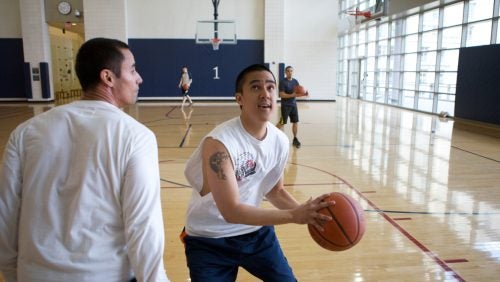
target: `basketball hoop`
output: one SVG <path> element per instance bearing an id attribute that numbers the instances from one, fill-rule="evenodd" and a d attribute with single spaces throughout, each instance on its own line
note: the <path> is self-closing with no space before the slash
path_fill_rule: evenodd
<path id="1" fill-rule="evenodd" d="M 213 50 L 218 50 L 219 48 L 220 42 L 221 44 L 221 39 L 217 38 L 212 38 L 211 41 L 211 45 L 212 43 Z"/>
<path id="2" fill-rule="evenodd" d="M 362 11 L 357 10 L 353 11 L 347 11 L 346 13 L 350 15 L 357 16 L 355 17 L 360 17 L 362 16 L 366 18 L 364 19 L 370 19 L 371 17 L 371 11 Z"/>
<path id="3" fill-rule="evenodd" d="M 361 23 L 365 21 L 370 20 L 372 15 L 370 11 L 362 11 L 356 10 L 354 11 L 346 11 L 339 21 L 338 30 L 341 33 L 345 33 L 354 31 L 358 30 L 359 27 Z"/>

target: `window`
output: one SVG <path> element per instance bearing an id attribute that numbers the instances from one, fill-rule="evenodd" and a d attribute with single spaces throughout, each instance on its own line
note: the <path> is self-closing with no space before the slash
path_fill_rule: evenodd
<path id="1" fill-rule="evenodd" d="M 404 70 L 409 71 L 416 71 L 417 54 L 406 54 L 404 57 Z"/>
<path id="2" fill-rule="evenodd" d="M 466 46 L 468 47 L 482 45 L 486 45 L 490 44 L 491 32 L 491 27 L 492 21 L 490 20 L 474 23 L 467 25 L 467 33 Z"/>
<path id="3" fill-rule="evenodd" d="M 377 55 L 387 55 L 388 45 L 388 41 L 386 40 L 382 40 L 378 42 L 378 50 Z"/>
<path id="4" fill-rule="evenodd" d="M 440 65 L 440 70 L 443 71 L 450 71 L 457 72 L 459 54 L 459 50 L 458 49 L 456 50 L 449 50 L 443 51 L 441 52 Z"/>
<path id="5" fill-rule="evenodd" d="M 438 28 L 439 18 L 439 9 L 435 9 L 424 13 L 423 16 L 422 31 L 424 31 L 433 30 Z"/>
<path id="6" fill-rule="evenodd" d="M 436 50 L 437 46 L 437 35 L 438 35 L 437 31 L 430 31 L 422 34 L 422 42 L 421 51 L 434 50 Z"/>
<path id="7" fill-rule="evenodd" d="M 433 93 L 427 92 L 420 92 L 418 95 L 418 102 L 417 109 L 422 111 L 431 112 L 432 112 L 433 100 Z"/>
<path id="8" fill-rule="evenodd" d="M 403 88 L 406 90 L 415 90 L 415 85 L 416 73 L 414 72 L 404 72 L 403 75 Z"/>
<path id="9" fill-rule="evenodd" d="M 454 111 L 455 95 L 448 95 L 440 94 L 438 96 L 437 113 L 443 112 L 441 111 L 447 112 L 451 115 L 454 115 Z"/>
<path id="10" fill-rule="evenodd" d="M 411 16 L 406 19 L 406 30 L 405 34 L 410 34 L 418 32 L 419 18 L 419 14 L 417 14 L 412 16 Z"/>
<path id="11" fill-rule="evenodd" d="M 405 91 L 407 90 L 403 91 L 402 104 L 403 107 L 413 109 L 414 107 L 414 98 L 415 92 L 413 91 Z"/>
<path id="12" fill-rule="evenodd" d="M 376 90 L 375 101 L 380 103 L 384 103 L 385 101 L 385 94 L 386 88 L 381 87 L 377 87 Z"/>
<path id="13" fill-rule="evenodd" d="M 379 58 L 378 56 L 377 65 L 377 71 L 384 71 L 386 70 L 387 58 L 386 56 L 380 56 Z"/>
<path id="14" fill-rule="evenodd" d="M 419 73 L 419 85 L 418 90 L 421 91 L 428 91 L 430 92 L 434 91 L 435 77 L 435 72 L 423 72 Z"/>
<path id="15" fill-rule="evenodd" d="M 456 87 L 457 73 L 455 72 L 448 72 L 446 73 L 440 73 L 439 75 L 439 79 L 438 92 L 443 93 L 455 94 L 456 92 Z"/>
<path id="16" fill-rule="evenodd" d="M 485 19 L 490 18 L 493 16 L 493 4 L 494 0 L 470 0 L 469 3 L 468 18 L 468 22 L 480 21 Z"/>
<path id="17" fill-rule="evenodd" d="M 365 40 L 366 38 L 366 29 L 363 29 L 359 30 L 358 34 L 358 38 L 359 44 L 363 44 L 367 41 Z"/>
<path id="18" fill-rule="evenodd" d="M 386 86 L 386 72 L 379 72 L 377 76 L 377 88 L 381 88 Z"/>
<path id="19" fill-rule="evenodd" d="M 365 46 L 367 45 L 361 44 L 363 45 L 359 45 L 358 48 L 358 56 L 361 57 L 365 56 L 366 54 Z"/>
<path id="20" fill-rule="evenodd" d="M 360 25 L 360 29 L 347 36 L 339 34 L 339 46 L 338 89 L 346 89 L 347 71 L 345 66 L 347 61 L 361 56 L 365 57 L 367 76 L 361 85 L 361 94 L 366 100 L 400 106 L 405 108 L 437 113 L 444 111 L 453 116 L 456 91 L 457 72 L 460 48 L 500 43 L 500 0 L 485 0 L 439 1 L 435 0 L 432 5 L 424 5 L 406 12 L 385 17 L 380 21 L 371 21 Z M 340 7 L 346 7 L 341 11 L 352 10 L 357 6 L 369 8 L 376 0 L 340 0 Z M 496 34 L 491 34 L 494 26 Z"/>
<path id="21" fill-rule="evenodd" d="M 372 42 L 368 44 L 368 46 L 367 55 L 371 57 L 374 57 L 376 52 L 376 42 Z"/>
<path id="22" fill-rule="evenodd" d="M 395 55 L 390 57 L 389 68 L 389 70 L 394 71 L 400 71 L 401 69 L 401 55 Z"/>
<path id="23" fill-rule="evenodd" d="M 376 39 L 376 26 L 372 26 L 374 27 L 370 27 L 367 32 L 368 32 L 368 41 L 371 42 L 375 41 Z"/>
<path id="24" fill-rule="evenodd" d="M 416 52 L 418 49 L 418 34 L 413 34 L 415 35 L 410 35 L 405 37 L 405 52 L 408 53 Z"/>
<path id="25" fill-rule="evenodd" d="M 440 46 L 444 49 L 459 48 L 461 43 L 462 27 L 463 26 L 457 26 L 455 27 L 454 27 L 443 29 L 442 36 L 442 46 Z"/>
<path id="26" fill-rule="evenodd" d="M 460 3 L 452 4 L 454 5 L 445 6 L 443 10 L 443 27 L 447 27 L 455 25 L 459 25 L 462 24 L 463 16 L 463 2 L 458 2 Z"/>
<path id="27" fill-rule="evenodd" d="M 388 37 L 388 23 L 384 23 L 379 26 L 379 39 L 387 39 Z"/>
<path id="28" fill-rule="evenodd" d="M 420 69 L 426 71 L 434 71 L 436 66 L 436 52 L 434 51 L 432 52 L 423 52 L 421 56 Z"/>

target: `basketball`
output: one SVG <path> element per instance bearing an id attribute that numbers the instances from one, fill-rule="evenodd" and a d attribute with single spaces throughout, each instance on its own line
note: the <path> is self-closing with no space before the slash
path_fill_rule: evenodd
<path id="1" fill-rule="evenodd" d="M 182 89 L 185 91 L 189 89 L 190 85 L 189 87 L 189 84 L 186 83 L 182 85 Z"/>
<path id="2" fill-rule="evenodd" d="M 298 85 L 294 88 L 294 92 L 299 96 L 303 96 L 308 95 L 308 91 L 307 90 L 304 86 L 300 85 Z"/>
<path id="3" fill-rule="evenodd" d="M 345 194 L 337 192 L 335 192 L 323 201 L 335 201 L 336 205 L 321 209 L 317 212 L 333 217 L 333 221 L 328 221 L 323 225 L 324 231 L 319 230 L 311 224 L 308 225 L 309 232 L 314 241 L 319 245 L 324 248 L 331 251 L 343 251 L 351 248 L 357 244 L 361 239 L 365 231 L 365 225 L 364 212 L 359 203 L 351 197 Z"/>

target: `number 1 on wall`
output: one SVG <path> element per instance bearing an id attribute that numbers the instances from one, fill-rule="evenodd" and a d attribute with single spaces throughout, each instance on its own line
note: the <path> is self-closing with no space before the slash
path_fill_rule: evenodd
<path id="1" fill-rule="evenodd" d="M 214 67 L 213 69 L 215 73 L 215 75 L 213 79 L 220 79 L 219 75 L 218 74 L 218 66 Z"/>

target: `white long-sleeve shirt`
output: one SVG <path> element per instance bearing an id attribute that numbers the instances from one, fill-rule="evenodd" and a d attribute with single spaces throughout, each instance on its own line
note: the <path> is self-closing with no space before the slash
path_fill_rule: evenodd
<path id="1" fill-rule="evenodd" d="M 161 207 L 157 143 L 154 134 L 144 126 L 115 106 L 101 101 L 77 101 L 53 109 L 24 122 L 13 131 L 5 148 L 3 162 L 0 170 L 0 269 L 8 281 L 35 281 L 127 281 L 134 276 L 140 281 L 168 281 L 163 265 L 164 231 Z"/>

